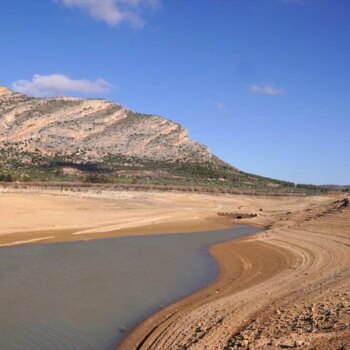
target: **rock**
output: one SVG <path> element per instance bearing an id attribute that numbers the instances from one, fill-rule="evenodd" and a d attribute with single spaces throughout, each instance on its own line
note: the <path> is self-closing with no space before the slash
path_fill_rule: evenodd
<path id="1" fill-rule="evenodd" d="M 329 330 L 333 328 L 333 324 L 331 323 L 325 323 L 319 327 L 323 330 Z"/>
<path id="2" fill-rule="evenodd" d="M 285 349 L 295 348 L 296 344 L 295 341 L 284 341 L 284 342 L 279 344 L 280 348 Z"/>
<path id="3" fill-rule="evenodd" d="M 244 346 L 248 346 L 249 345 L 249 341 L 245 339 L 241 341 L 241 345 Z"/>

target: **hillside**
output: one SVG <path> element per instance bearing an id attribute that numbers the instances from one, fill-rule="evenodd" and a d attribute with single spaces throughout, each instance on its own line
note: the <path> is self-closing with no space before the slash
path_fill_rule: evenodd
<path id="1" fill-rule="evenodd" d="M 297 186 L 292 183 L 270 179 L 244 173 L 227 164 L 212 154 L 207 147 L 189 138 L 187 130 L 177 123 L 158 116 L 136 113 L 112 102 L 100 99 L 62 98 L 35 98 L 16 93 L 0 85 L 0 181 L 11 181 L 31 182 L 36 181 L 114 183 L 164 185 L 206 187 L 213 187 L 223 189 L 235 189 L 240 191 L 279 192 L 320 192 L 315 186 Z"/>
<path id="2" fill-rule="evenodd" d="M 0 142 L 7 148 L 13 147 L 22 152 L 39 152 L 44 155 L 53 156 L 65 154 L 84 161 L 97 161 L 106 155 L 116 156 L 121 155 L 131 157 L 145 158 L 160 161 L 190 160 L 198 162 L 214 162 L 214 158 L 206 147 L 190 139 L 187 130 L 180 125 L 164 118 L 153 115 L 137 114 L 120 106 L 108 101 L 96 99 L 62 98 L 33 98 L 12 92 L 2 86 L 0 93 Z"/>

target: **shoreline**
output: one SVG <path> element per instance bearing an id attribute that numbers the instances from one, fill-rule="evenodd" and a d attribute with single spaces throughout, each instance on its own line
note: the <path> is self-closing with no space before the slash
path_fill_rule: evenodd
<path id="1" fill-rule="evenodd" d="M 274 339 L 269 332 L 265 338 L 261 336 L 261 328 L 268 328 L 271 318 L 279 318 L 280 309 L 284 308 L 283 312 L 289 312 L 295 302 L 303 301 L 301 307 L 306 307 L 307 302 L 316 302 L 320 300 L 330 305 L 337 301 L 336 290 L 349 290 L 349 268 L 342 279 L 335 280 L 333 270 L 337 268 L 337 260 L 333 260 L 333 268 L 330 260 L 325 258 L 323 250 L 330 242 L 324 241 L 319 252 L 313 252 L 311 247 L 303 247 L 303 240 L 295 239 L 292 227 L 308 226 L 311 220 L 318 230 L 324 224 L 316 221 L 324 217 L 334 220 L 334 216 L 340 216 L 346 227 L 350 228 L 350 209 L 342 210 L 344 203 L 340 201 L 295 215 L 293 225 L 289 216 L 268 230 L 249 236 L 214 245 L 209 250 L 219 266 L 220 272 L 217 278 L 207 286 L 180 300 L 160 310 L 142 322 L 126 336 L 116 348 L 117 350 L 206 349 L 260 349 L 291 348 L 301 346 L 306 349 L 323 349 L 326 343 L 336 345 L 350 344 L 350 329 L 346 328 L 342 334 L 324 332 L 322 326 L 315 330 L 320 334 L 315 335 L 306 331 L 295 334 L 288 329 L 288 319 L 286 331 Z M 340 246 L 334 246 L 335 251 L 341 248 L 340 261 L 345 260 L 347 268 L 350 264 L 349 253 L 350 244 L 346 243 Z M 319 291 L 319 285 L 324 286 L 327 282 L 335 288 L 326 294 L 323 286 Z M 252 328 L 258 330 L 258 334 L 241 336 L 250 332 Z M 346 300 L 350 305 L 350 293 L 344 293 Z M 315 261 L 318 261 L 317 271 L 313 272 Z M 343 238 L 346 242 L 350 241 L 350 235 Z M 312 271 L 312 277 L 305 277 Z M 316 232 L 317 240 L 321 239 Z M 304 288 L 308 284 L 309 291 Z M 300 312 L 296 310 L 295 317 Z"/>
<path id="2" fill-rule="evenodd" d="M 226 290 L 228 282 L 235 279 L 236 281 L 243 277 L 243 273 L 240 263 L 240 254 L 235 254 L 232 249 L 245 242 L 257 239 L 261 235 L 265 232 L 261 226 L 262 231 L 242 237 L 234 238 L 228 241 L 211 245 L 208 249 L 208 253 L 213 257 L 218 267 L 218 274 L 209 284 L 186 296 L 158 310 L 154 314 L 142 321 L 116 346 L 116 350 L 148 349 L 148 343 L 152 344 L 156 339 L 155 332 L 160 333 L 167 329 L 171 323 L 170 319 L 181 309 L 182 314 L 199 307 L 218 298 L 219 293 L 221 298 L 228 294 Z M 237 285 L 237 291 L 243 289 L 245 285 Z"/>
<path id="3" fill-rule="evenodd" d="M 284 206 L 298 206 L 299 197 L 282 197 L 277 199 L 272 197 L 260 197 L 223 194 L 219 195 L 207 194 L 121 191 L 100 193 L 89 191 L 85 193 L 62 193 L 55 191 L 31 191 L 22 190 L 11 192 L 0 192 L 0 219 L 2 223 L 0 230 L 0 246 L 12 246 L 18 244 L 40 244 L 135 235 L 197 232 L 215 230 L 228 229 L 236 224 L 247 224 L 258 227 L 267 226 L 270 222 L 270 214 L 260 213 L 258 208 L 273 205 L 273 211 L 279 212 L 278 202 L 282 202 Z M 258 213 L 256 218 L 238 220 L 228 216 L 219 216 L 218 212 L 228 212 L 233 211 L 245 213 Z M 311 197 L 302 199 L 311 203 L 325 200 L 325 197 Z"/>
<path id="4" fill-rule="evenodd" d="M 205 217 L 200 219 L 181 223 L 175 222 L 159 223 L 142 226 L 136 226 L 122 229 L 106 231 L 95 231 L 80 234 L 79 232 L 84 230 L 79 228 L 75 229 L 56 230 L 58 229 L 39 231 L 32 231 L 18 232 L 0 235 L 0 249 L 3 247 L 9 247 L 21 245 L 38 244 L 50 244 L 70 242 L 76 242 L 90 240 L 96 240 L 112 238 L 138 236 L 148 236 L 174 234 L 179 234 L 208 232 L 218 230 L 228 230 L 238 224 L 236 223 L 233 224 L 228 218 Z M 256 225 L 249 225 L 256 227 Z M 246 225 L 246 223 L 241 224 Z"/>

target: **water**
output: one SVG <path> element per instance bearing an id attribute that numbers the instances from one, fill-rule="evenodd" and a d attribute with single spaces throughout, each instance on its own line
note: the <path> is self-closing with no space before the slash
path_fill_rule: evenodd
<path id="1" fill-rule="evenodd" d="M 258 231 L 250 226 L 238 226 L 231 230 L 189 234 L 179 234 L 155 236 L 129 237 L 59 244 L 23 246 L 0 249 L 0 350 L 22 350 L 26 349 L 45 350 L 105 350 L 114 349 L 123 336 L 119 329 L 123 327 L 129 329 L 164 305 L 189 294 L 213 280 L 217 274 L 217 266 L 207 250 L 211 244 Z"/>

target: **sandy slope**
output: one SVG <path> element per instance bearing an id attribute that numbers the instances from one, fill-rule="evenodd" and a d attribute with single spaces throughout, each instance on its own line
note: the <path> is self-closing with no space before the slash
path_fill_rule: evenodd
<path id="1" fill-rule="evenodd" d="M 127 337 L 119 349 L 197 349 L 222 349 L 274 349 L 285 348 L 322 349 L 349 349 L 350 342 L 350 209 L 342 207 L 343 201 L 294 212 L 282 216 L 263 234 L 214 246 L 211 251 L 220 263 L 221 274 L 216 283 L 179 302 L 164 309 L 143 323 Z"/>

